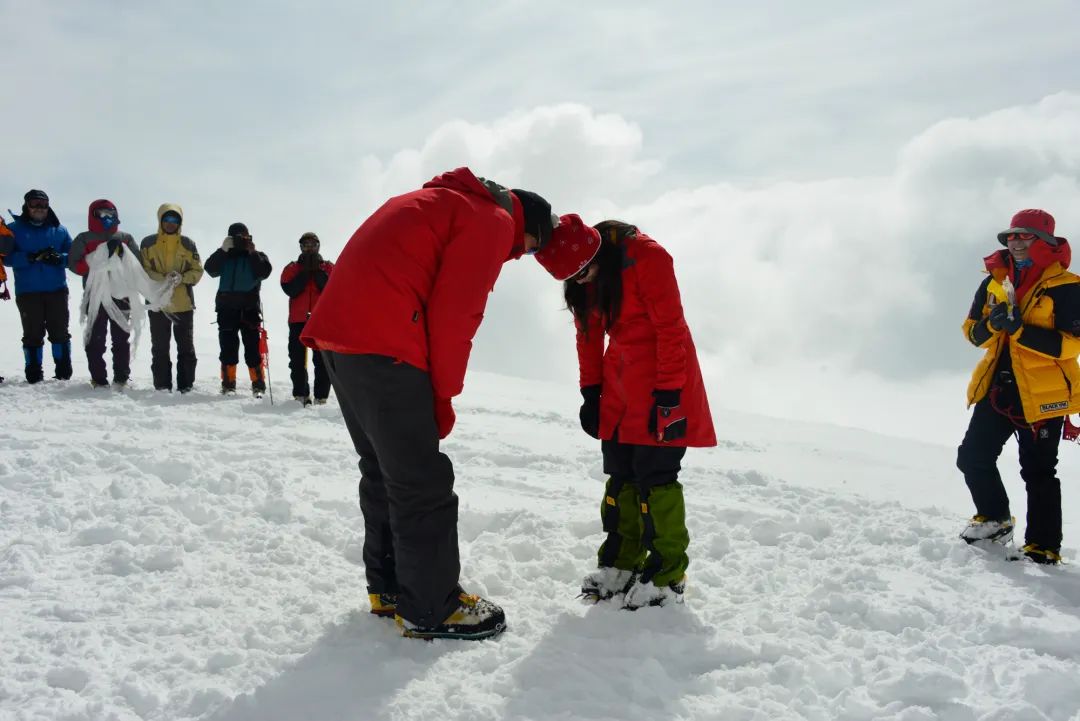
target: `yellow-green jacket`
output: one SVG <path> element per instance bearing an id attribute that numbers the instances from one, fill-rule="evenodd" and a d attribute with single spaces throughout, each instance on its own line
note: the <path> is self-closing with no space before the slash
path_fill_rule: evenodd
<path id="1" fill-rule="evenodd" d="M 140 245 L 143 265 L 148 275 L 154 280 L 163 281 L 169 273 L 175 271 L 181 274 L 181 281 L 174 290 L 171 301 L 163 310 L 170 313 L 190 311 L 195 307 L 192 286 L 198 283 L 203 275 L 203 267 L 196 246 L 191 239 L 178 233 L 174 234 L 166 234 L 161 228 L 161 218 L 167 211 L 173 211 L 183 217 L 182 209 L 178 205 L 166 203 L 160 206 L 157 212 L 158 224 L 158 232 L 143 239 Z"/>
<path id="2" fill-rule="evenodd" d="M 974 345 L 987 351 L 973 373 L 967 392 L 969 406 L 981 400 L 988 394 L 1003 353 L 1008 352 L 1022 405 L 1025 420 L 1029 423 L 1080 412 L 1080 367 L 1077 362 L 1080 347 L 1080 277 L 1066 270 L 1071 254 L 1066 240 L 1060 238 L 1061 244 L 1050 253 L 1037 281 L 1020 285 L 1015 311 L 1021 313 L 1023 324 L 1015 334 L 994 330 L 987 321 L 990 310 L 996 303 L 1007 302 L 1007 294 L 1002 284 L 1011 269 L 1008 251 L 999 251 L 985 260 L 990 274 L 980 286 L 963 326 L 964 336 Z"/>

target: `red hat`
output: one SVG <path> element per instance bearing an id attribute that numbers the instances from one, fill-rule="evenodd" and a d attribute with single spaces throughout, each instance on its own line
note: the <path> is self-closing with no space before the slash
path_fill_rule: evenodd
<path id="1" fill-rule="evenodd" d="M 600 235 L 598 231 L 586 225 L 577 214 L 560 215 L 558 226 L 554 228 L 550 242 L 534 255 L 535 259 L 558 281 L 564 281 L 571 278 L 589 265 L 596 256 L 600 248 Z"/>
<path id="2" fill-rule="evenodd" d="M 997 234 L 1001 245 L 1006 245 L 1008 235 L 1014 233 L 1032 233 L 1052 246 L 1058 245 L 1059 239 L 1054 236 L 1055 226 L 1055 221 L 1052 215 L 1042 209 L 1026 209 L 1018 212 L 1012 217 L 1010 228 Z"/>

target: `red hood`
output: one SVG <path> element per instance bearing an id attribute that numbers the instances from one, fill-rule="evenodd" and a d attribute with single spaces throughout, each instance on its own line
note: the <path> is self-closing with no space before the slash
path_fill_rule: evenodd
<path id="1" fill-rule="evenodd" d="M 1030 249 L 1030 255 L 1035 267 L 1042 270 L 1049 266 L 1055 261 L 1060 263 L 1063 269 L 1067 269 L 1071 262 L 1071 247 L 1066 238 L 1058 238 L 1058 246 L 1052 246 L 1040 240 L 1033 243 Z M 1011 268 L 1010 255 L 1007 249 L 1003 250 L 997 250 L 984 258 L 984 264 L 987 271 L 993 273 L 995 269 L 1009 270 Z"/>
<path id="2" fill-rule="evenodd" d="M 119 227 L 119 218 L 117 215 L 117 222 L 111 231 L 106 231 L 101 222 L 101 220 L 95 217 L 95 212 L 102 208 L 109 208 L 116 212 L 116 207 L 111 201 L 104 199 L 100 199 L 92 202 L 89 207 L 88 212 L 88 229 L 92 232 L 104 234 L 110 234 L 116 231 Z"/>
<path id="3" fill-rule="evenodd" d="M 476 194 L 488 198 L 492 197 L 490 192 L 477 178 L 468 167 L 462 167 L 440 174 L 424 184 L 423 188 L 446 188 L 466 193 Z"/>
<path id="4" fill-rule="evenodd" d="M 1031 272 L 1023 273 L 1023 281 L 1016 289 L 1017 299 L 1023 298 L 1026 294 L 1042 276 L 1044 271 L 1055 262 L 1059 263 L 1063 269 L 1067 269 L 1071 261 L 1071 248 L 1066 238 L 1057 238 L 1058 244 L 1054 247 L 1042 240 L 1036 240 L 1031 246 L 1029 252 L 1032 263 Z M 1008 249 L 996 251 L 983 259 L 985 267 L 999 283 L 1007 276 L 1015 283 L 1016 275 L 1011 256 Z"/>
<path id="5" fill-rule="evenodd" d="M 437 176 L 423 185 L 423 188 L 444 188 L 463 193 L 480 196 L 496 204 L 514 218 L 514 244 L 506 260 L 519 259 L 524 253 L 524 215 L 521 203 L 514 193 L 494 182 L 477 178 L 469 168 L 464 166 Z"/>

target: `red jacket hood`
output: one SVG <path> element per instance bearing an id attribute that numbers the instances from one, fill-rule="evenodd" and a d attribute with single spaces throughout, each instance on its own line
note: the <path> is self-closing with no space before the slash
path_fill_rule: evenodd
<path id="1" fill-rule="evenodd" d="M 102 208 L 109 208 L 116 212 L 116 206 L 110 201 L 106 199 L 100 199 L 92 202 L 89 207 L 88 212 L 88 229 L 92 232 L 105 234 L 109 234 L 102 224 L 100 219 L 95 216 L 95 212 Z M 119 227 L 119 218 L 117 215 L 117 222 L 111 232 L 115 232 Z"/>
<path id="2" fill-rule="evenodd" d="M 424 184 L 423 188 L 446 188 L 466 193 L 470 193 L 493 199 L 491 194 L 481 181 L 476 177 L 468 167 L 462 167 L 440 174 Z"/>
<path id="3" fill-rule="evenodd" d="M 1066 238 L 1058 238 L 1058 245 L 1052 246 L 1041 239 L 1036 241 L 1030 246 L 1029 255 L 1032 261 L 1031 272 L 1022 273 L 1023 282 L 1016 288 L 1017 299 L 1023 298 L 1041 277 L 1047 268 L 1057 261 L 1064 270 L 1068 268 L 1071 261 L 1071 248 Z M 1011 256 L 1008 249 L 996 251 L 984 258 L 985 269 L 999 282 L 1008 277 L 1015 283 L 1016 275 Z"/>
<path id="4" fill-rule="evenodd" d="M 1052 246 L 1041 240 L 1034 242 L 1030 248 L 1029 253 L 1035 267 L 1041 271 L 1056 261 L 1060 263 L 1063 269 L 1067 269 L 1071 262 L 1071 247 L 1066 238 L 1058 238 L 1058 246 Z M 1009 270 L 1011 266 L 1011 257 L 1007 249 L 1003 250 L 997 250 L 984 258 L 984 264 L 987 271 L 993 273 L 995 269 Z"/>
<path id="5" fill-rule="evenodd" d="M 511 215 L 515 223 L 514 243 L 510 253 L 506 260 L 516 260 L 524 254 L 524 217 L 522 205 L 519 200 L 511 191 L 495 182 L 477 177 L 469 168 L 464 166 L 441 174 L 424 184 L 422 188 L 444 188 L 485 198 L 493 202 Z"/>

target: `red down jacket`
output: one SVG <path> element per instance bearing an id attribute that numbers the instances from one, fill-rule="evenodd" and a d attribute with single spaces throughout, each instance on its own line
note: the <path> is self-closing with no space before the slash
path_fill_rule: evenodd
<path id="1" fill-rule="evenodd" d="M 298 261 L 293 261 L 286 265 L 281 274 L 280 283 L 289 297 L 289 311 L 288 320 L 289 324 L 306 322 L 311 315 L 326 283 L 333 273 L 334 264 L 326 260 L 319 263 L 317 273 L 307 273 L 304 266 Z M 302 274 L 306 275 L 306 281 L 298 277 Z M 298 289 L 294 286 L 298 283 L 304 284 Z"/>
<path id="2" fill-rule="evenodd" d="M 416 191 L 389 199 L 356 230 L 337 260 L 334 271 L 300 339 L 311 348 L 349 354 L 375 354 L 388 356 L 430 372 L 435 398 L 451 399 L 461 392 L 472 341 L 482 319 L 486 303 L 505 261 L 521 256 L 524 248 L 524 215 L 519 201 L 505 188 L 477 178 L 467 167 L 441 174 Z"/>
<path id="3" fill-rule="evenodd" d="M 626 444 L 709 447 L 717 445 L 713 422 L 693 342 L 684 315 L 671 257 L 656 241 L 639 232 L 622 240 L 626 259 L 622 273 L 622 301 L 618 318 L 608 331 L 609 343 L 604 351 L 604 336 L 599 311 L 590 316 L 588 335 L 578 326 L 577 339 L 581 387 L 601 384 L 600 439 L 611 440 L 618 428 L 618 441 Z M 653 389 L 681 389 L 680 404 L 688 420 L 687 437 L 665 444 L 660 443 L 648 432 L 648 422 L 653 403 Z"/>

